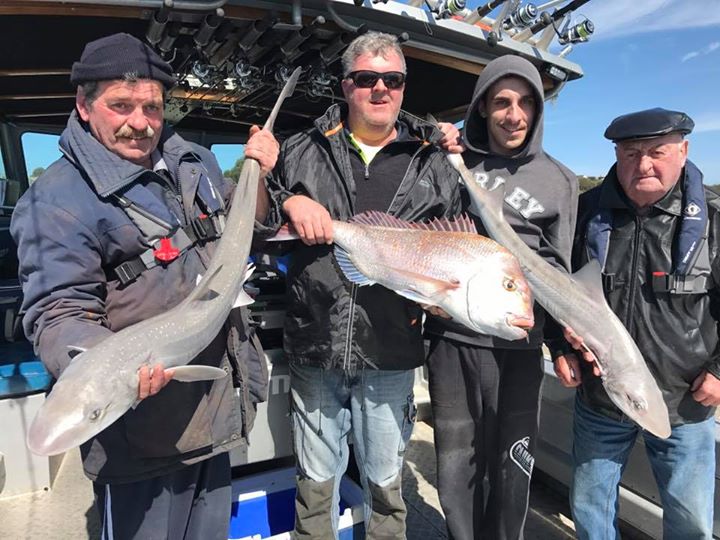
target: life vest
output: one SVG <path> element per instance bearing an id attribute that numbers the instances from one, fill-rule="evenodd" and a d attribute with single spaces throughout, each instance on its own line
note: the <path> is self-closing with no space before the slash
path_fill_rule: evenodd
<path id="1" fill-rule="evenodd" d="M 128 260 L 113 268 L 113 272 L 123 286 L 130 283 L 145 271 L 159 265 L 167 265 L 178 259 L 181 254 L 199 244 L 219 238 L 224 230 L 226 209 L 224 201 L 213 185 L 199 162 L 182 162 L 180 168 L 192 167 L 186 173 L 199 176 L 195 193 L 195 199 L 202 212 L 185 226 L 181 226 L 180 221 L 152 191 L 140 184 L 134 184 L 122 192 L 113 194 L 115 201 L 137 227 L 150 247 L 139 255 Z"/>
<path id="2" fill-rule="evenodd" d="M 711 272 L 708 245 L 709 224 L 702 173 L 689 159 L 686 163 L 683 184 L 683 208 L 679 230 L 675 236 L 673 248 L 671 272 L 652 272 L 652 287 L 654 292 L 677 294 L 695 294 L 707 291 Z M 604 292 L 609 293 L 615 289 L 615 274 L 604 272 L 610 236 L 613 226 L 613 209 L 599 208 L 587 224 L 587 246 L 588 256 L 597 260 L 601 263 Z"/>

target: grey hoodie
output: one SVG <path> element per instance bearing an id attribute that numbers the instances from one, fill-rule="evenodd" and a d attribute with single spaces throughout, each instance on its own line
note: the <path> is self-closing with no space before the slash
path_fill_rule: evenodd
<path id="1" fill-rule="evenodd" d="M 506 182 L 503 209 L 505 218 L 524 242 L 554 266 L 570 269 L 570 258 L 576 218 L 578 190 L 577 178 L 571 171 L 548 155 L 542 148 L 544 96 L 541 78 L 536 68 L 528 61 L 520 57 L 508 55 L 496 59 L 489 63 L 478 77 L 471 104 L 465 117 L 463 139 L 467 150 L 463 156 L 468 168 L 490 189 L 500 177 Z M 489 148 L 487 118 L 480 116 L 478 107 L 485 94 L 494 83 L 508 75 L 524 79 L 536 93 L 536 116 L 525 144 L 510 156 L 494 154 Z M 543 342 L 544 311 L 535 303 L 535 325 L 528 340 L 510 341 L 471 332 L 455 323 L 431 319 L 427 326 L 428 332 L 466 343 L 487 347 L 510 348 L 538 348 Z M 473 214 L 479 233 L 487 234 L 479 218 Z M 464 210 L 472 215 L 467 196 Z M 553 329 L 552 338 L 556 338 L 557 329 Z"/>

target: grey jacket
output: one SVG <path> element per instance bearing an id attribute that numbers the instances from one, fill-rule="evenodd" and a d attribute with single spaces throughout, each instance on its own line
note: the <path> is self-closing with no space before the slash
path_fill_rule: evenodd
<path id="1" fill-rule="evenodd" d="M 194 246 L 170 264 L 154 266 L 126 285 L 122 285 L 111 270 L 150 247 L 139 229 L 112 196 L 117 193 L 153 214 L 173 215 L 183 226 L 202 212 L 195 197 L 200 175 L 206 175 L 224 199 L 229 200 L 233 185 L 224 180 L 215 158 L 207 149 L 187 142 L 167 128 L 164 132 L 158 148 L 176 185 L 172 186 L 157 174 L 120 158 L 102 146 L 73 112 L 59 143 L 64 156 L 52 164 L 19 200 L 12 219 L 11 233 L 18 246 L 19 274 L 24 294 L 22 309 L 24 329 L 41 359 L 56 378 L 71 361 L 69 346 L 89 347 L 116 331 L 170 309 L 185 298 L 207 266 L 217 240 Z M 264 364 L 250 347 L 242 313 L 234 312 L 223 330 L 194 362 L 234 370 L 235 389 L 231 378 L 190 384 L 171 382 L 159 394 L 146 399 L 81 448 L 86 475 L 102 483 L 130 482 L 172 471 L 186 463 L 199 461 L 243 443 L 253 422 L 255 400 L 264 394 L 267 375 Z"/>
<path id="2" fill-rule="evenodd" d="M 542 82 L 537 71 L 528 61 L 516 56 L 507 55 L 491 62 L 479 76 L 474 91 L 472 101 L 465 118 L 463 137 L 467 150 L 463 156 L 469 169 L 490 188 L 500 179 L 505 180 L 505 194 L 503 208 L 505 218 L 522 240 L 552 265 L 569 270 L 576 217 L 578 190 L 577 178 L 570 170 L 547 154 L 542 147 L 544 104 Z M 494 154 L 490 149 L 487 119 L 479 115 L 478 105 L 492 85 L 500 79 L 512 75 L 526 81 L 535 94 L 535 119 L 525 144 L 512 156 Z M 458 324 L 432 319 L 428 325 L 428 332 L 466 343 L 489 347 L 512 348 L 537 348 L 545 341 L 556 338 L 563 341 L 560 330 L 555 324 L 544 334 L 545 312 L 536 302 L 535 307 L 535 325 L 527 340 L 508 341 L 494 337 L 472 333 Z M 486 234 L 480 218 L 474 218 L 479 234 Z M 466 200 L 466 209 L 472 216 L 472 209 Z"/>

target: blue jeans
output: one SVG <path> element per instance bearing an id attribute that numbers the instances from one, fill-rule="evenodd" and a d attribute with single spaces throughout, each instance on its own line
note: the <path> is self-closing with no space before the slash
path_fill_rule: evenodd
<path id="1" fill-rule="evenodd" d="M 352 442 L 364 492 L 366 532 L 372 537 L 373 502 L 378 500 L 378 491 L 392 484 L 395 493 L 381 497 L 383 517 L 376 517 L 374 523 L 380 523 L 378 530 L 393 521 L 404 531 L 405 506 L 400 493 L 400 475 L 405 449 L 411 435 L 415 418 L 415 410 L 413 390 L 414 370 L 390 371 L 364 369 L 351 376 L 339 369 L 324 370 L 320 368 L 291 365 L 291 409 L 295 458 L 300 476 L 321 484 L 334 478 L 331 507 L 326 510 L 331 515 L 333 535 L 337 537 L 339 514 L 339 482 L 347 467 L 349 454 L 348 438 L 352 436 Z M 323 508 L 314 508 L 307 513 L 317 515 Z M 302 505 L 314 504 L 305 499 Z M 394 515 L 389 521 L 386 515 Z"/>
<path id="2" fill-rule="evenodd" d="M 576 396 L 574 422 L 573 463 L 573 477 L 570 493 L 571 508 L 578 538 L 582 540 L 607 540 L 620 538 L 617 522 L 619 482 L 639 431 L 643 436 L 647 453 L 660 493 L 663 510 L 663 539 L 671 540 L 712 539 L 715 469 L 715 418 L 698 423 L 673 426 L 669 439 L 660 439 L 627 421 L 618 421 L 593 411 Z"/>

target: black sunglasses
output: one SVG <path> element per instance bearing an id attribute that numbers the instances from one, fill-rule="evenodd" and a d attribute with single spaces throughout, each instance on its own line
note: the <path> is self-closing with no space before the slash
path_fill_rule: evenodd
<path id="1" fill-rule="evenodd" d="M 381 73 L 369 70 L 361 70 L 350 72 L 345 78 L 352 80 L 355 85 L 359 88 L 373 88 L 379 79 L 382 78 L 384 85 L 389 89 L 397 89 L 403 86 L 405 79 L 405 74 L 397 71 L 393 71 Z"/>

